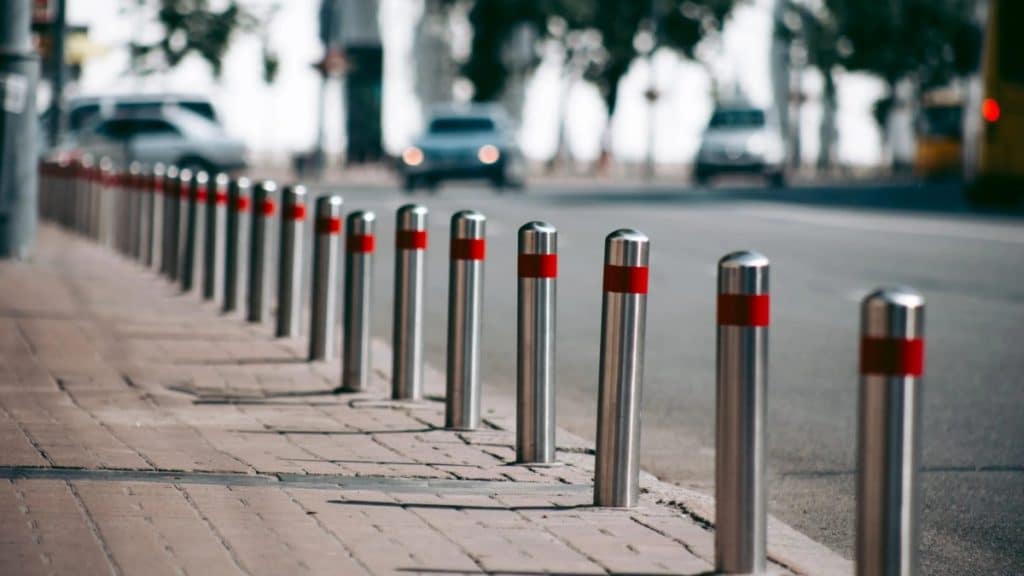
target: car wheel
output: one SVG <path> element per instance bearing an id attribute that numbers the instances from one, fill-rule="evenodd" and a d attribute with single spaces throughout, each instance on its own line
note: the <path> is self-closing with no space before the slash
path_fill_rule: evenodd
<path id="1" fill-rule="evenodd" d="M 693 179 L 695 184 L 699 187 L 708 187 L 710 179 L 709 175 L 705 172 L 700 170 L 696 170 L 694 174 Z"/>
<path id="2" fill-rule="evenodd" d="M 775 172 L 768 175 L 768 179 L 769 185 L 773 188 L 784 188 L 786 184 L 785 174 L 781 171 Z"/>
<path id="3" fill-rule="evenodd" d="M 404 179 L 404 183 L 403 187 L 406 192 L 410 193 L 414 192 L 418 182 L 416 177 L 411 175 L 407 175 Z"/>
<path id="4" fill-rule="evenodd" d="M 425 186 L 431 194 L 437 194 L 440 184 L 440 179 L 436 177 L 424 177 Z"/>

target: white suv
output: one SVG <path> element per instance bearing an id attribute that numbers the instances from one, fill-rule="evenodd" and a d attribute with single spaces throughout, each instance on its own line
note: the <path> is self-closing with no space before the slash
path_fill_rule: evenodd
<path id="1" fill-rule="evenodd" d="M 752 173 L 764 176 L 772 186 L 779 187 L 785 185 L 785 145 L 778 122 L 763 109 L 749 106 L 720 106 L 715 111 L 703 136 L 694 169 L 694 178 L 697 184 L 704 185 L 713 177 L 720 174 Z"/>

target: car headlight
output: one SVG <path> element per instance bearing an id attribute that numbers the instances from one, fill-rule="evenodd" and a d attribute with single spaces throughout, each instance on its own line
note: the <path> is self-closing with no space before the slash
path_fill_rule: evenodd
<path id="1" fill-rule="evenodd" d="M 488 144 L 479 148 L 477 156 L 479 161 L 483 164 L 488 165 L 495 164 L 500 158 L 500 151 L 496 146 Z"/>
<path id="2" fill-rule="evenodd" d="M 402 161 L 408 166 L 415 167 L 421 165 L 424 160 L 424 153 L 419 147 L 412 146 L 405 149 L 402 154 Z"/>

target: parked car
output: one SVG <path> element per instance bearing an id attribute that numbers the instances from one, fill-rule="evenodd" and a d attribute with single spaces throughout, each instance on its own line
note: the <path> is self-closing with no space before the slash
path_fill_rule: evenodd
<path id="1" fill-rule="evenodd" d="M 213 105 L 209 99 L 202 96 L 167 93 L 157 94 L 95 95 L 71 97 L 67 103 L 67 131 L 74 134 L 101 118 L 125 114 L 140 114 L 160 115 L 165 109 L 180 108 L 194 113 L 220 125 L 220 120 Z M 47 125 L 52 121 L 49 110 L 42 115 L 42 124 Z"/>
<path id="2" fill-rule="evenodd" d="M 721 174 L 759 174 L 766 178 L 772 186 L 781 187 L 785 182 L 785 146 L 781 129 L 777 121 L 764 109 L 743 105 L 721 106 L 715 110 L 703 136 L 694 169 L 694 178 L 697 184 L 705 185 L 715 176 Z"/>
<path id="3" fill-rule="evenodd" d="M 421 185 L 432 188 L 445 179 L 487 179 L 498 188 L 523 186 L 525 162 L 515 139 L 510 121 L 500 108 L 488 106 L 472 106 L 464 108 L 446 108 L 435 111 L 428 120 L 426 131 L 409 147 L 403 151 L 399 164 L 399 170 L 407 190 L 412 190 Z"/>
<path id="4" fill-rule="evenodd" d="M 182 108 L 164 108 L 158 113 L 123 113 L 107 118 L 97 119 L 74 134 L 69 134 L 61 149 L 64 154 L 89 154 L 96 158 L 108 156 L 117 164 L 124 166 L 135 160 L 149 165 L 158 162 L 210 172 L 224 171 L 229 172 L 241 170 L 246 166 L 246 148 L 241 141 L 226 134 L 221 126 L 205 117 Z"/>

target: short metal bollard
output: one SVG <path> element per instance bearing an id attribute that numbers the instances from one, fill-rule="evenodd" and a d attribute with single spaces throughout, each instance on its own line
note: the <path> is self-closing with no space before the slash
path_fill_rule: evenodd
<path id="1" fill-rule="evenodd" d="M 428 241 L 428 208 L 419 205 L 407 204 L 398 209 L 396 219 L 394 294 L 392 380 L 392 398 L 402 400 L 417 400 L 422 397 L 423 379 L 423 345 L 422 326 L 424 289 L 425 257 Z"/>
<path id="2" fill-rule="evenodd" d="M 226 210 L 228 198 L 227 190 L 229 182 L 228 174 L 218 173 L 214 178 L 207 195 L 204 210 L 204 236 L 202 292 L 203 299 L 209 301 L 215 299 L 222 284 L 224 268 L 219 265 L 223 260 Z"/>
<path id="3" fill-rule="evenodd" d="M 182 290 L 189 293 L 194 288 L 199 248 L 203 244 L 200 207 L 206 204 L 208 193 L 208 175 L 204 170 L 193 175 L 187 198 L 185 232 L 183 247 L 183 257 L 180 277 Z"/>
<path id="4" fill-rule="evenodd" d="M 134 160 L 129 166 L 128 172 L 125 176 L 126 180 L 122 188 L 122 194 L 125 206 L 124 214 L 126 233 L 124 243 L 124 253 L 131 258 L 138 258 L 140 227 L 141 222 L 138 217 L 141 201 L 141 186 L 142 166 L 140 162 Z"/>
<path id="5" fill-rule="evenodd" d="M 517 361 L 517 404 L 516 449 L 517 461 L 523 463 L 553 463 L 556 457 L 555 392 L 555 345 L 557 254 L 557 230 L 548 223 L 534 221 L 520 227 L 518 238 Z"/>
<path id="6" fill-rule="evenodd" d="M 236 311 L 241 295 L 241 285 L 240 278 L 245 278 L 248 262 L 245 249 L 248 245 L 251 208 L 251 185 L 247 178 L 241 177 L 230 181 L 228 188 L 228 201 L 225 228 L 224 289 L 222 309 L 226 313 Z"/>
<path id="7" fill-rule="evenodd" d="M 296 337 L 299 333 L 301 321 L 302 299 L 299 291 L 302 283 L 307 191 L 303 185 L 284 187 L 281 197 L 281 220 L 279 242 L 279 255 L 276 310 L 277 314 L 276 337 Z"/>
<path id="8" fill-rule="evenodd" d="M 765 486 L 765 447 L 764 428 L 768 363 L 768 341 L 770 316 L 769 259 L 756 252 L 742 251 L 726 255 L 718 263 L 716 395 L 716 473 L 715 490 L 716 512 L 716 570 L 725 573 L 764 573 L 766 566 L 766 530 L 767 496 Z"/>
<path id="9" fill-rule="evenodd" d="M 311 289 L 309 359 L 313 361 L 332 359 L 336 352 L 337 315 L 337 287 L 340 235 L 342 228 L 341 214 L 343 202 L 342 196 L 328 195 L 317 199 L 315 211 L 315 233 Z"/>
<path id="10" fill-rule="evenodd" d="M 160 260 L 163 249 L 164 219 L 164 175 L 166 171 L 164 165 L 158 162 L 153 167 L 148 184 L 150 188 L 150 212 L 147 216 L 151 226 L 146 230 L 145 248 L 144 253 L 145 257 L 144 262 L 147 268 L 160 270 Z"/>
<path id="11" fill-rule="evenodd" d="M 637 505 L 639 492 L 640 417 L 644 359 L 649 256 L 649 241 L 646 235 L 634 229 L 620 229 L 606 236 L 603 279 L 602 318 L 594 491 L 594 505 L 604 507 L 633 507 Z"/>
<path id="12" fill-rule="evenodd" d="M 477 428 L 480 422 L 480 343 L 486 221 L 485 216 L 475 211 L 460 211 L 451 218 L 447 348 L 446 428 L 470 430 Z"/>
<path id="13" fill-rule="evenodd" d="M 918 292 L 906 287 L 877 289 L 863 300 L 861 308 L 860 381 L 858 447 L 856 563 L 857 575 L 908 576 L 918 573 L 919 529 L 918 471 L 920 459 L 920 440 L 921 387 L 924 368 L 924 326 L 925 300 Z"/>
<path id="14" fill-rule="evenodd" d="M 176 166 L 172 165 L 166 169 L 163 187 L 164 196 L 162 201 L 164 217 L 161 236 L 162 240 L 161 255 L 161 273 L 171 279 L 177 267 L 176 259 L 178 219 L 178 193 L 180 181 L 180 172 Z"/>
<path id="15" fill-rule="evenodd" d="M 370 342 L 373 253 L 375 249 L 375 213 L 367 211 L 357 211 L 350 213 L 346 219 L 346 244 L 343 307 L 343 346 L 341 387 L 344 391 L 355 392 L 366 391 L 371 370 L 370 361 Z"/>
<path id="16" fill-rule="evenodd" d="M 265 180 L 256 185 L 252 190 L 253 212 L 250 229 L 250 237 L 247 321 L 254 323 L 262 322 L 267 313 L 267 304 L 266 300 L 268 279 L 267 261 L 270 238 L 269 222 L 277 210 L 276 202 L 277 186 L 273 181 Z"/>

